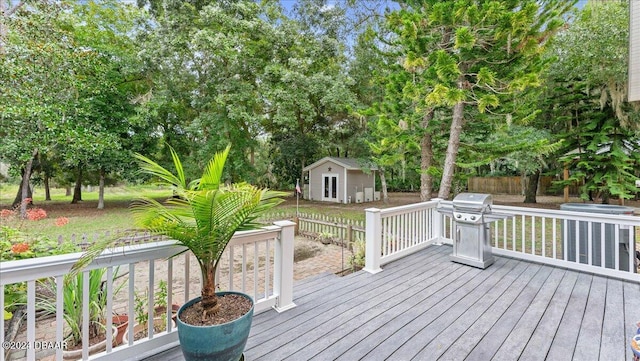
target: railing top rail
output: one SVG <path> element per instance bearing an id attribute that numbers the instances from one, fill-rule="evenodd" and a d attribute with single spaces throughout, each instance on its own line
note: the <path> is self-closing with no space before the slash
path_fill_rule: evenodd
<path id="1" fill-rule="evenodd" d="M 382 217 L 391 216 L 408 212 L 423 209 L 428 209 L 437 207 L 439 200 L 429 200 L 431 201 L 422 202 L 411 204 L 394 207 L 388 208 L 380 209 L 380 213 Z"/>
<path id="2" fill-rule="evenodd" d="M 255 242 L 278 237 L 281 227 L 274 225 L 270 226 L 266 226 L 258 230 L 240 231 L 236 233 L 228 245 L 239 245 L 249 243 L 255 243 Z"/>
<path id="3" fill-rule="evenodd" d="M 0 277 L 0 285 L 6 285 L 25 281 L 29 281 L 68 274 L 73 266 L 83 254 L 82 252 L 67 254 L 1 262 L 2 277 Z M 153 259 L 162 259 L 169 258 L 184 251 L 185 247 L 177 245 L 174 240 L 162 241 L 113 247 L 107 249 L 87 266 L 85 270 L 130 264 Z M 258 230 L 236 232 L 229 245 L 239 245 L 278 237 L 281 226 L 268 226 Z"/>
<path id="4" fill-rule="evenodd" d="M 570 211 L 551 209 L 546 209 L 508 206 L 496 205 L 492 206 L 493 213 L 512 216 L 519 215 L 524 215 L 553 218 L 560 218 L 569 220 L 586 221 L 591 221 L 639 226 L 640 226 L 640 217 L 630 215 L 608 214 L 603 213 L 583 212 Z"/>
<path id="5" fill-rule="evenodd" d="M 0 285 L 4 285 L 63 275 L 68 274 L 72 267 L 83 254 L 81 251 L 74 253 L 42 257 L 20 260 L 6 261 L 1 263 L 2 275 L 0 278 Z M 168 258 L 184 250 L 184 247 L 177 246 L 174 241 L 162 241 L 142 244 L 115 247 L 106 250 L 89 264 L 85 270 L 115 266 L 137 262 L 151 259 Z"/>
<path id="6" fill-rule="evenodd" d="M 518 215 L 525 215 L 552 218 L 560 218 L 569 220 L 588 221 L 639 226 L 640 226 L 640 217 L 631 215 L 584 212 L 568 211 L 564 210 L 521 207 L 498 205 L 492 205 L 493 213 L 512 217 Z M 441 200 L 435 199 L 430 201 L 382 209 L 372 208 L 365 210 L 370 211 L 378 212 L 382 218 L 388 217 L 421 209 L 435 208 L 439 205 L 452 205 L 453 202 L 449 200 Z"/>

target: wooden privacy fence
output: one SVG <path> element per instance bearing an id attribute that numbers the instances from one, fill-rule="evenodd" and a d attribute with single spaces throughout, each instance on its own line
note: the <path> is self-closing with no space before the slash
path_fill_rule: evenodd
<path id="1" fill-rule="evenodd" d="M 521 178 L 522 177 L 517 176 L 513 177 L 472 177 L 468 179 L 468 190 L 471 192 L 498 194 L 523 194 L 523 190 L 524 190 Z"/>
<path id="2" fill-rule="evenodd" d="M 523 181 L 521 176 L 504 176 L 500 177 L 470 177 L 467 182 L 467 188 L 469 192 L 496 194 L 503 194 L 524 195 L 524 190 L 526 179 Z M 537 195 L 558 195 L 562 194 L 562 189 L 559 188 L 552 192 L 552 184 L 555 178 L 551 176 L 542 176 L 539 180 Z M 570 194 L 579 194 L 580 190 L 577 184 L 569 187 Z"/>

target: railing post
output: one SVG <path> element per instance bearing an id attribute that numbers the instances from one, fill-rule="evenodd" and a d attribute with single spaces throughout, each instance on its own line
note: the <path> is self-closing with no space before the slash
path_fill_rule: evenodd
<path id="1" fill-rule="evenodd" d="M 434 244 L 441 245 L 444 243 L 443 231 L 444 227 L 444 215 L 440 212 L 437 211 L 437 207 L 441 204 L 439 203 L 444 199 L 438 198 L 434 198 L 431 200 L 437 202 L 436 207 L 431 209 L 432 218 L 433 222 L 432 226 L 432 230 L 435 240 Z"/>
<path id="2" fill-rule="evenodd" d="M 283 312 L 296 306 L 293 300 L 293 270 L 294 248 L 294 237 L 296 223 L 287 220 L 274 222 L 274 225 L 281 227 L 280 236 L 276 243 L 274 258 L 274 290 L 277 295 L 277 301 L 274 309 L 278 312 Z"/>
<path id="3" fill-rule="evenodd" d="M 363 270 L 372 274 L 374 274 L 382 271 L 380 264 L 382 244 L 381 223 L 381 216 L 380 209 L 376 208 L 365 209 L 365 239 L 366 243 L 365 254 L 365 266 Z"/>

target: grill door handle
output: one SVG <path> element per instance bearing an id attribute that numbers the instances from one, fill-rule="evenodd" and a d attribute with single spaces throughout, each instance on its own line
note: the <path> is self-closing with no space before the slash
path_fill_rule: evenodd
<path id="1" fill-rule="evenodd" d="M 457 228 L 456 231 L 456 242 L 459 243 L 460 241 L 460 228 Z"/>

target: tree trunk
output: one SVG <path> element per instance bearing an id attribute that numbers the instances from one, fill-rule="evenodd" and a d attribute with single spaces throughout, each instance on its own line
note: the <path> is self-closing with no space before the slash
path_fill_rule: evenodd
<path id="1" fill-rule="evenodd" d="M 435 111 L 431 110 L 427 112 L 423 117 L 421 126 L 422 126 L 424 133 L 421 140 L 421 173 L 420 180 L 421 178 L 420 195 L 421 201 L 430 201 L 433 188 L 433 177 L 429 172 L 432 165 L 433 158 L 432 139 L 432 135 L 428 129 L 427 129 Z"/>
<path id="2" fill-rule="evenodd" d="M 105 177 L 105 173 L 104 169 L 101 168 L 99 172 L 99 196 L 97 209 L 104 209 L 104 195 Z"/>
<path id="3" fill-rule="evenodd" d="M 71 196 L 72 194 L 71 188 L 70 186 L 66 186 L 65 189 L 65 196 Z"/>
<path id="4" fill-rule="evenodd" d="M 380 178 L 382 195 L 383 201 L 384 204 L 388 204 L 388 199 L 387 184 L 385 174 L 384 167 L 379 167 L 379 174 Z"/>
<path id="5" fill-rule="evenodd" d="M 82 201 L 81 189 L 82 183 L 82 167 L 78 165 L 78 171 L 76 179 L 74 191 L 73 196 L 71 203 L 72 204 L 76 204 L 81 201 Z"/>
<path id="6" fill-rule="evenodd" d="M 32 190 L 30 186 L 29 185 L 29 180 L 25 178 L 25 169 L 23 168 L 21 174 L 22 172 L 22 176 L 20 186 L 17 191 L 16 195 L 12 204 L 12 208 L 17 208 L 23 203 L 22 200 L 24 198 L 32 198 Z M 23 192 L 25 181 L 27 185 L 26 184 L 27 193 L 26 197 L 23 197 Z M 32 200 L 30 203 L 33 204 Z"/>
<path id="7" fill-rule="evenodd" d="M 50 188 L 49 180 L 49 176 L 46 174 L 45 173 L 43 182 L 44 182 L 45 197 L 45 201 L 51 201 Z"/>
<path id="8" fill-rule="evenodd" d="M 13 206 L 14 208 L 20 205 L 20 213 L 22 219 L 27 219 L 27 205 L 33 203 L 32 198 L 32 190 L 30 186 L 30 177 L 32 172 L 33 160 L 38 154 L 38 149 L 36 148 L 33 152 L 31 157 L 25 166 L 23 170 L 22 175 L 21 185 L 18 192 L 19 196 L 14 199 Z M 31 199 L 29 202 L 25 201 L 27 198 Z"/>
<path id="9" fill-rule="evenodd" d="M 20 212 L 22 220 L 27 218 L 27 205 L 32 202 L 32 192 L 30 186 L 30 178 L 32 169 L 33 161 L 33 157 L 38 154 L 36 149 L 31 159 L 27 163 L 23 177 L 23 180 L 21 186 L 21 197 Z M 30 199 L 29 203 L 26 199 Z"/>
<path id="10" fill-rule="evenodd" d="M 538 187 L 538 183 L 540 175 L 540 170 L 536 170 L 535 172 L 528 177 L 528 181 L 525 190 L 525 198 L 524 203 L 533 203 L 533 204 L 537 203 L 536 196 Z"/>
<path id="11" fill-rule="evenodd" d="M 201 300 L 202 306 L 204 310 L 203 320 L 207 314 L 215 314 L 218 312 L 219 308 L 217 297 L 215 294 L 215 275 L 216 267 L 212 267 L 206 264 L 201 266 L 202 275 L 203 279 L 202 281 Z"/>
<path id="12" fill-rule="evenodd" d="M 438 197 L 442 199 L 448 199 L 450 194 L 454 173 L 455 165 L 460 143 L 460 137 L 464 123 L 464 102 L 459 102 L 454 105 L 450 133 L 442 177 Z"/>

